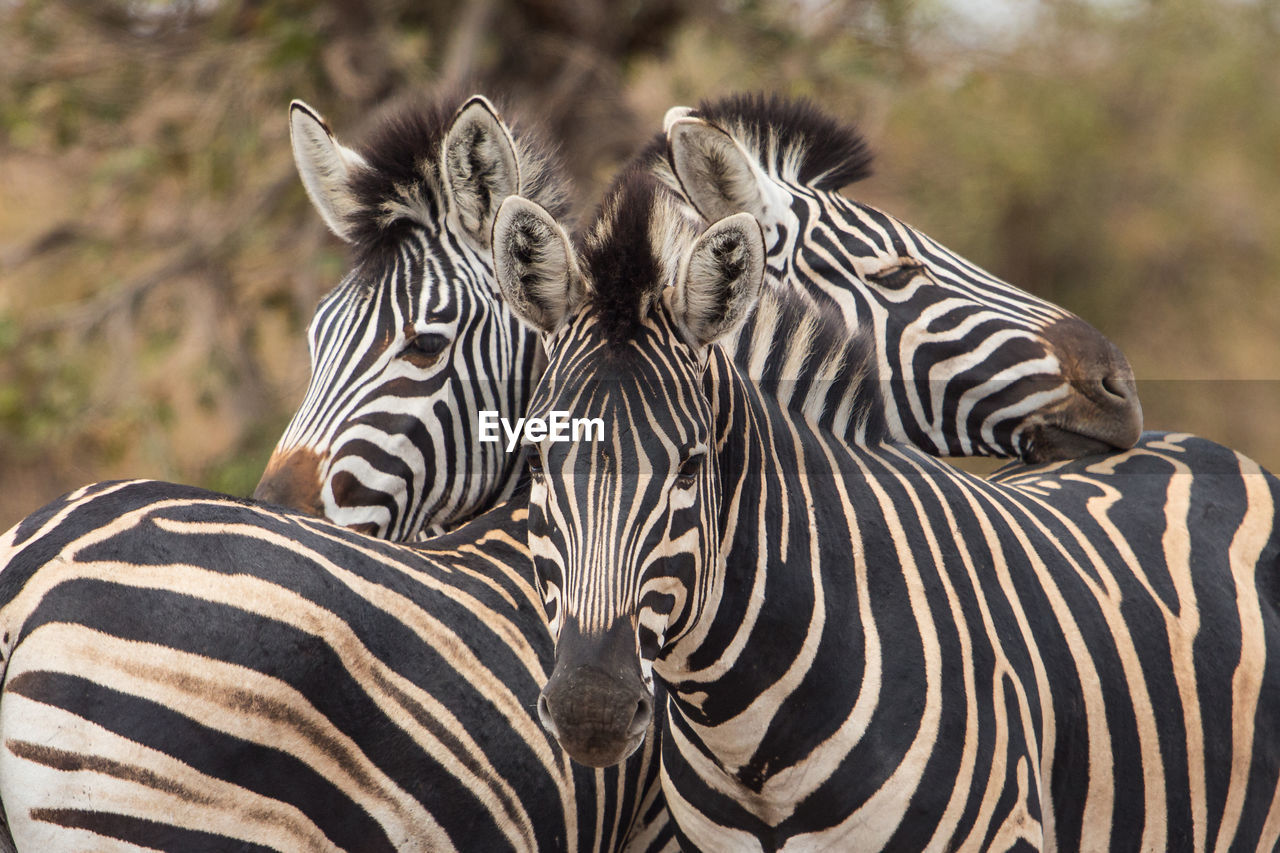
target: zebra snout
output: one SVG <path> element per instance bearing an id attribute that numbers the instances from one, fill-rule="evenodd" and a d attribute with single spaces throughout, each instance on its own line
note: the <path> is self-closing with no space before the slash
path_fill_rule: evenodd
<path id="1" fill-rule="evenodd" d="M 1052 347 L 1072 392 L 1059 409 L 1047 419 L 1035 437 L 1035 451 L 1029 455 L 1029 461 L 1048 461 L 1132 447 L 1140 437 L 1143 426 L 1142 410 L 1132 369 L 1128 361 L 1119 348 L 1092 326 L 1075 317 L 1057 321 L 1043 332 Z"/>
<path id="2" fill-rule="evenodd" d="M 1137 442 L 1143 427 L 1142 411 L 1138 395 L 1136 381 L 1126 359 L 1121 355 L 1122 364 L 1112 364 L 1110 370 L 1099 377 L 1085 393 L 1105 412 L 1112 412 L 1115 420 L 1118 443 L 1116 445 L 1127 449 Z"/>
<path id="3" fill-rule="evenodd" d="M 254 500 L 276 504 L 316 516 L 323 516 L 321 497 L 321 469 L 322 457 L 307 448 L 296 448 L 282 454 L 278 452 L 273 454 L 263 475 L 253 493 Z"/>
<path id="4" fill-rule="evenodd" d="M 653 699 L 642 695 L 638 702 L 628 730 L 628 736 L 635 737 L 640 737 L 644 735 L 653 717 Z M 546 729 L 559 739 L 559 734 L 546 697 L 545 692 L 538 697 L 537 710 L 540 721 Z"/>
<path id="5" fill-rule="evenodd" d="M 539 697 L 537 709 L 540 720 L 574 761 L 594 767 L 606 767 L 619 763 L 632 753 L 642 741 L 653 719 L 653 699 L 643 687 L 617 675 L 585 664 L 566 671 L 557 669 Z"/>
<path id="6" fill-rule="evenodd" d="M 620 763 L 640 745 L 653 719 L 654 700 L 641 675 L 635 628 L 629 619 L 618 619 L 611 626 L 584 631 L 576 618 L 569 618 L 562 627 L 557 642 L 555 666 L 538 700 L 538 717 L 573 760 L 590 766 L 604 767 Z"/>

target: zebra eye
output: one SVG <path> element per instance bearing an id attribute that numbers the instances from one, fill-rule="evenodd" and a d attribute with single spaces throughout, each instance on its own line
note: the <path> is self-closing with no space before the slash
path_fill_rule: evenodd
<path id="1" fill-rule="evenodd" d="M 684 461 L 678 471 L 675 480 L 675 484 L 678 488 L 687 489 L 692 487 L 705 457 L 705 453 L 697 453 Z"/>
<path id="2" fill-rule="evenodd" d="M 415 335 L 407 341 L 403 355 L 420 366 L 426 366 L 435 361 L 448 346 L 450 342 L 449 337 L 436 333 L 427 332 Z"/>
<path id="3" fill-rule="evenodd" d="M 893 290 L 900 290 L 904 288 L 919 275 L 923 273 L 925 268 L 923 264 L 913 259 L 903 258 L 897 266 L 875 273 L 866 276 L 869 280 L 883 288 Z"/>
<path id="4" fill-rule="evenodd" d="M 534 446 L 528 446 L 526 449 L 526 459 L 529 471 L 535 482 L 541 482 L 544 475 L 544 471 L 542 459 L 538 448 Z"/>

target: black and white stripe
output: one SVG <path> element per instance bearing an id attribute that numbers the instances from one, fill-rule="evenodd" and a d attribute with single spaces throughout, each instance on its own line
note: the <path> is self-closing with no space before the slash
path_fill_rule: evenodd
<path id="1" fill-rule="evenodd" d="M 497 504 L 511 494 L 520 470 L 501 445 L 477 442 L 478 412 L 489 409 L 511 419 L 521 414 L 543 363 L 538 343 L 519 325 L 493 289 L 488 243 L 493 211 L 504 196 L 520 189 L 563 211 L 565 180 L 543 146 L 526 134 L 513 135 L 484 97 L 446 99 L 403 111 L 386 120 L 361 154 L 339 145 L 315 112 L 296 102 L 291 110 L 295 159 L 313 201 L 330 226 L 354 247 L 356 266 L 320 304 L 308 330 L 313 374 L 305 398 L 278 444 L 256 496 L 327 517 L 384 539 L 408 540 L 428 530 L 455 525 Z"/>
<path id="2" fill-rule="evenodd" d="M 0 802 L 19 850 L 156 849 L 333 850 L 658 850 L 675 848 L 657 783 L 656 746 L 648 746 L 617 770 L 595 771 L 573 764 L 537 721 L 534 705 L 554 653 L 526 552 L 525 501 L 511 502 L 423 548 L 375 540 L 319 521 L 172 484 L 126 481 L 86 487 L 32 514 L 0 539 L 0 649 L 4 673 L 0 704 Z"/>
<path id="3" fill-rule="evenodd" d="M 851 404 L 840 384 L 813 390 L 811 348 L 824 339 L 797 325 L 796 314 L 860 335 L 873 335 L 885 418 L 892 436 L 934 454 L 949 456 L 1000 455 L 1042 461 L 1131 446 L 1141 432 L 1141 412 L 1130 366 L 1117 348 L 1077 316 L 994 277 L 894 217 L 841 195 L 840 188 L 869 174 L 871 157 L 862 137 L 807 102 L 757 96 L 736 96 L 668 112 L 666 138 L 655 140 L 638 159 L 710 220 L 745 210 L 759 220 L 766 234 L 769 287 L 757 313 L 722 342 L 739 366 L 786 404 L 797 390 L 809 397 L 798 408 L 820 405 L 829 413 Z"/>
<path id="4" fill-rule="evenodd" d="M 761 390 L 713 342 L 760 290 L 764 244 L 759 233 L 731 216 L 698 238 L 651 189 L 632 181 L 612 208 L 633 213 L 604 218 L 583 253 L 559 316 L 536 318 L 548 341 L 550 365 L 530 406 L 607 420 L 602 444 L 535 444 L 529 539 L 557 640 L 557 665 L 543 691 L 540 714 L 576 759 L 601 766 L 628 754 L 656 683 L 669 690 L 662 748 L 663 790 L 683 844 L 692 849 L 1273 849 L 1280 840 L 1280 480 L 1230 450 L 1190 436 L 1151 434 L 1129 452 L 1007 472 L 992 482 L 980 481 L 906 446 L 884 443 L 868 428 L 862 445 L 835 439 Z M 494 230 L 498 282 L 518 305 L 518 288 L 539 274 L 508 263 L 503 247 L 535 206 L 506 201 Z M 692 259 L 671 275 L 673 245 Z"/>
<path id="5" fill-rule="evenodd" d="M 622 173 L 651 170 L 678 194 L 687 217 L 699 222 L 697 209 L 748 210 L 765 223 L 771 282 L 756 312 L 728 344 L 737 362 L 770 393 L 838 434 L 860 441 L 855 413 L 865 409 L 858 351 L 873 328 L 886 417 L 893 434 L 930 452 L 947 455 L 1018 454 L 1030 459 L 1058 458 L 1132 443 L 1142 423 L 1128 365 L 1113 345 L 1078 318 L 990 276 L 891 217 L 838 195 L 840 186 L 865 174 L 870 160 L 861 136 L 805 103 L 739 97 L 672 114 L 676 121 Z M 414 163 L 439 161 L 474 137 L 450 129 L 448 111 L 438 113 L 405 142 L 402 117 L 357 156 L 295 115 L 295 151 L 300 170 L 322 215 L 357 245 L 358 267 L 321 305 L 312 324 L 313 377 L 306 398 L 276 452 L 257 494 L 393 540 L 414 538 L 425 527 L 455 525 L 509 492 L 517 472 L 514 457 L 476 438 L 476 412 L 483 407 L 519 417 L 543 366 L 539 345 L 496 296 L 491 267 L 463 222 L 489 217 L 503 190 L 517 183 L 502 170 L 515 163 L 524 195 L 557 213 L 559 201 L 546 200 L 563 183 L 544 155 L 520 140 L 502 157 L 505 130 L 494 116 L 477 150 L 493 168 L 463 175 L 444 189 L 414 170 Z M 490 201 L 469 219 L 450 216 L 460 186 L 463 202 L 481 194 Z M 443 346 L 431 361 L 413 350 L 414 339 Z M 465 190 L 476 173 L 494 175 L 482 192 Z"/>

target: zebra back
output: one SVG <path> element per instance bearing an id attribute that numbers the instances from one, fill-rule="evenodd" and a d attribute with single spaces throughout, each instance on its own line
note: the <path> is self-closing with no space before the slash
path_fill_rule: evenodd
<path id="1" fill-rule="evenodd" d="M 592 771 L 573 764 L 539 724 L 533 709 L 553 651 L 528 563 L 524 501 L 510 502 L 426 548 L 413 549 L 365 537 L 323 522 L 180 486 L 151 481 L 89 485 L 35 512 L 0 538 L 0 624 L 4 673 L 0 704 L 0 800 L 20 850 L 89 849 L 116 842 L 158 849 L 565 850 L 659 850 L 671 844 L 652 748 L 618 770 Z"/>

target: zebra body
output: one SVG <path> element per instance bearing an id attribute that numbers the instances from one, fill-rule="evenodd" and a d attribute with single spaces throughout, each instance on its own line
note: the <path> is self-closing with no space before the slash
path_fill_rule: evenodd
<path id="1" fill-rule="evenodd" d="M 865 331 L 874 327 L 881 375 L 886 379 L 885 416 L 894 434 L 931 452 L 953 455 L 1005 454 L 1045 460 L 1134 443 L 1142 421 L 1128 364 L 1111 343 L 1070 313 L 1000 282 L 902 223 L 838 195 L 839 186 L 866 174 L 870 160 L 861 137 L 805 103 L 733 98 L 685 112 L 625 170 L 658 174 L 693 222 L 703 213 L 746 210 L 766 224 L 770 291 L 731 347 L 738 364 L 787 405 L 816 415 L 825 428 L 858 441 L 859 382 L 845 381 Z M 476 412 L 488 408 L 509 419 L 524 414 L 528 396 L 544 366 L 539 345 L 498 296 L 488 259 L 478 258 L 501 195 L 534 184 L 522 194 L 558 212 L 558 174 L 544 153 L 508 131 L 492 110 L 464 107 L 451 126 L 439 109 L 429 121 L 402 119 L 358 154 L 338 144 L 312 112 L 296 106 L 292 117 L 295 158 L 317 208 L 336 231 L 357 246 L 356 269 L 319 307 L 311 328 L 313 378 L 301 408 L 277 448 L 256 496 L 323 515 L 381 537 L 410 540 L 426 529 L 455 525 L 511 491 L 519 471 L 515 458 L 477 440 Z M 449 164 L 470 145 L 487 168 L 465 172 Z M 413 340 L 430 341 L 434 354 L 412 370 Z M 479 196 L 489 201 L 462 218 L 450 214 Z M 727 181 L 710 180 L 723 165 Z"/>
<path id="2" fill-rule="evenodd" d="M 505 201 L 495 226 L 496 272 L 512 303 L 551 306 L 529 320 L 545 332 L 550 364 L 530 408 L 605 420 L 603 443 L 531 444 L 530 545 L 556 642 L 556 666 L 540 698 L 540 715 L 575 759 L 604 767 L 639 744 L 655 684 L 669 690 L 661 756 L 663 790 L 683 844 L 694 849 L 1273 849 L 1280 839 L 1280 543 L 1275 524 L 1280 481 L 1249 460 L 1206 440 L 1154 433 L 1130 452 L 1008 472 L 995 482 L 980 481 L 908 447 L 883 442 L 869 416 L 859 445 L 834 438 L 757 387 L 714 343 L 745 317 L 759 292 L 766 252 L 759 227 L 741 213 L 718 221 L 699 237 L 654 189 L 635 179 L 623 186 L 573 264 L 528 262 L 573 251 L 554 241 L 549 216 L 521 198 Z"/>
<path id="3" fill-rule="evenodd" d="M 428 547 L 411 548 L 366 537 L 329 524 L 182 486 L 142 481 L 89 486 L 32 514 L 0 539 L 0 613 L 4 674 L 0 705 L 0 800 L 19 850 L 148 849 L 401 850 L 654 850 L 675 848 L 656 780 L 656 743 L 616 770 L 598 771 L 574 765 L 539 725 L 533 707 L 553 654 L 527 554 L 525 501 L 510 502 Z"/>

